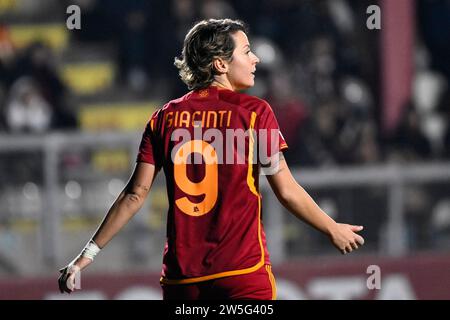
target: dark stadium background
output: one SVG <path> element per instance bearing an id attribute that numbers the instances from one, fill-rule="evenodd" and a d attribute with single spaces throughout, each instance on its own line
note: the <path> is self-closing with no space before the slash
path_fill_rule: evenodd
<path id="1" fill-rule="evenodd" d="M 102 252 L 82 275 L 82 290 L 70 295 L 61 296 L 57 289 L 58 270 L 78 254 L 125 183 L 131 171 L 142 131 L 151 113 L 165 102 L 187 92 L 173 65 L 173 58 L 180 53 L 184 34 L 199 19 L 228 17 L 241 19 L 248 23 L 253 50 L 261 59 L 256 75 L 256 86 L 247 92 L 268 100 L 273 108 L 290 149 L 285 155 L 298 180 L 329 215 L 343 222 L 365 225 L 366 246 L 350 255 L 341 256 L 322 235 L 294 218 L 282 209 L 264 181 L 262 185 L 265 209 L 264 221 L 280 299 L 450 299 L 450 0 L 248 0 L 244 1 L 206 0 L 134 1 L 104 0 L 0 0 L 0 299 L 160 299 L 159 276 L 165 233 L 165 212 L 167 205 L 163 179 L 159 177 L 144 208 Z M 65 11 L 72 4 L 81 9 L 81 30 L 69 30 L 65 22 L 72 14 Z M 380 6 L 381 29 L 368 29 L 367 22 L 375 11 L 366 11 L 370 5 Z M 372 266 L 379 267 L 381 288 L 373 288 Z"/>

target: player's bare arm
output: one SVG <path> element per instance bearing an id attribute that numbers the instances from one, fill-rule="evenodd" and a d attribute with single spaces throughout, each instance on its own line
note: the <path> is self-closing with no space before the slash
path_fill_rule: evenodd
<path id="1" fill-rule="evenodd" d="M 126 187 L 118 197 L 107 214 L 93 238 L 96 244 L 102 249 L 114 236 L 136 213 L 142 206 L 149 192 L 155 176 L 155 166 L 144 162 L 138 162 L 134 171 Z"/>
<path id="2" fill-rule="evenodd" d="M 156 174 L 154 165 L 142 162 L 138 162 L 130 179 L 126 186 L 109 210 L 93 237 L 91 245 L 98 247 L 98 251 L 105 246 L 139 210 L 142 206 L 150 190 Z M 66 292 L 73 292 L 76 273 L 80 271 L 90 264 L 93 260 L 89 255 L 81 254 L 68 265 L 60 270 L 61 274 L 58 282 L 61 293 Z"/>
<path id="3" fill-rule="evenodd" d="M 337 223 L 320 208 L 310 196 L 295 180 L 281 152 L 279 153 L 279 168 L 276 174 L 267 176 L 268 181 L 281 204 L 293 214 L 300 219 L 329 236 L 334 246 L 343 254 L 348 253 L 364 244 L 364 238 L 355 233 L 361 231 L 363 227 L 359 226 Z"/>

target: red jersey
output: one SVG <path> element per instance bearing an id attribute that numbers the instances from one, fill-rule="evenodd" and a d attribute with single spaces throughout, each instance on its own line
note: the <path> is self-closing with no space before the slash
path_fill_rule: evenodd
<path id="1" fill-rule="evenodd" d="M 208 88 L 191 92 L 178 99 L 171 101 L 152 115 L 144 131 L 137 160 L 155 165 L 157 169 L 164 168 L 169 204 L 167 223 L 167 240 L 164 252 L 161 282 L 168 284 L 194 283 L 222 277 L 249 273 L 257 270 L 264 264 L 270 263 L 262 220 L 261 196 L 259 192 L 259 174 L 262 162 L 256 151 L 264 150 L 268 157 L 287 148 L 272 110 L 267 102 L 255 97 L 212 86 Z"/>

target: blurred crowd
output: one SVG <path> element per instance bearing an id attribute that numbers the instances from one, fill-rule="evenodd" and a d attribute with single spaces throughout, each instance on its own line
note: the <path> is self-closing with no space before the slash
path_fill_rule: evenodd
<path id="1" fill-rule="evenodd" d="M 173 58 L 180 54 L 184 35 L 195 21 L 205 18 L 238 18 L 248 23 L 253 50 L 262 59 L 257 71 L 256 85 L 248 92 L 268 100 L 275 112 L 290 149 L 286 156 L 291 164 L 309 166 L 328 166 L 354 164 L 370 164 L 388 161 L 419 161 L 450 159 L 450 40 L 450 0 L 417 0 L 416 5 L 417 23 L 413 93 L 400 123 L 394 132 L 383 133 L 381 121 L 380 61 L 379 38 L 382 31 L 366 29 L 367 7 L 377 1 L 359 0 L 231 0 L 172 0 L 168 1 L 144 0 L 75 0 L 61 2 L 61 21 L 66 21 L 65 8 L 71 4 L 80 5 L 82 15 L 82 28 L 71 32 L 71 45 L 98 43 L 115 43 L 117 69 L 116 84 L 134 91 L 152 91 L 156 83 L 163 83 L 167 91 L 162 99 L 167 100 L 184 94 L 186 89 L 173 66 Z M 0 25 L 0 131 L 6 133 L 40 133 L 55 130 L 77 130 L 77 106 L 69 102 L 70 91 L 57 72 L 58 58 L 46 44 L 36 43 L 22 50 L 16 50 L 9 36 L 7 25 Z"/>
<path id="2" fill-rule="evenodd" d="M 67 87 L 60 78 L 55 68 L 53 54 L 50 48 L 42 43 L 34 43 L 21 52 L 17 52 L 9 38 L 5 28 L 0 28 L 0 103 L 1 109 L 0 128 L 13 133 L 41 133 L 53 130 L 72 128 L 77 128 L 76 116 L 74 108 L 69 108 L 66 98 L 67 92 Z"/>

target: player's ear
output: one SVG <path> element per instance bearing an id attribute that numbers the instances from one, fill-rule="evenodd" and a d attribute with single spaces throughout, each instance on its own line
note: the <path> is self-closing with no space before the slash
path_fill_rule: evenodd
<path id="1" fill-rule="evenodd" d="M 220 74 L 223 74 L 228 72 L 228 63 L 224 60 L 221 58 L 217 58 L 213 60 L 213 65 L 216 72 Z"/>

